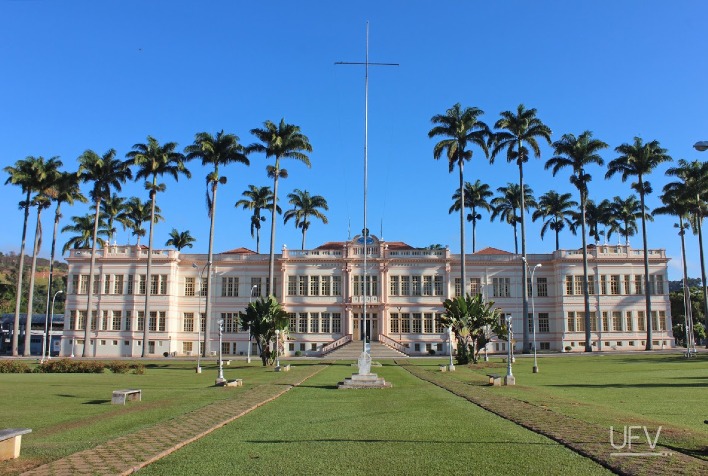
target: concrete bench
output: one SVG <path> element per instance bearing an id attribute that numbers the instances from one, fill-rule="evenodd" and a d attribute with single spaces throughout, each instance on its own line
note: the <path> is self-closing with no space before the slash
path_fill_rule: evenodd
<path id="1" fill-rule="evenodd" d="M 29 433 L 33 430 L 27 428 L 12 428 L 0 430 L 0 461 L 18 458 L 20 456 L 21 442 L 22 435 Z"/>
<path id="2" fill-rule="evenodd" d="M 447 372 L 448 368 L 448 366 L 446 365 L 439 365 L 439 370 L 442 372 Z"/>
<path id="3" fill-rule="evenodd" d="M 114 390 L 112 394 L 112 404 L 121 404 L 125 405 L 126 401 L 132 401 L 134 400 L 141 401 L 141 389 L 124 389 L 122 390 Z"/>
<path id="4" fill-rule="evenodd" d="M 501 386 L 502 384 L 502 379 L 501 375 L 497 374 L 486 374 L 489 378 L 489 385 L 496 386 Z"/>

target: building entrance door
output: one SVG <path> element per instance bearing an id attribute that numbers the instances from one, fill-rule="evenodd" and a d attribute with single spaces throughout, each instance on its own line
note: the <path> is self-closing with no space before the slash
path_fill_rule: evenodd
<path id="1" fill-rule="evenodd" d="M 363 340 L 366 335 L 369 342 L 378 340 L 378 313 L 367 313 L 366 326 L 364 330 L 363 321 L 363 314 L 359 314 L 355 313 L 353 316 L 353 339 L 359 341 Z"/>

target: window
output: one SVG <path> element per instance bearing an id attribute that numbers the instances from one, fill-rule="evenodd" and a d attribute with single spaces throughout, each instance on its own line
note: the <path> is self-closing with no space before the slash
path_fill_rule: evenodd
<path id="1" fill-rule="evenodd" d="M 317 333 L 319 332 L 320 324 L 319 313 L 310 313 L 310 321 L 309 332 L 312 333 Z"/>
<path id="2" fill-rule="evenodd" d="M 626 331 L 632 331 L 634 330 L 633 327 L 632 312 L 631 311 L 627 311 L 626 314 Z"/>
<path id="3" fill-rule="evenodd" d="M 182 342 L 182 353 L 188 354 L 186 353 L 191 353 L 193 348 L 193 343 L 191 342 Z"/>
<path id="4" fill-rule="evenodd" d="M 546 333 L 550 332 L 549 321 L 549 313 L 538 313 L 538 323 L 539 333 Z"/>
<path id="5" fill-rule="evenodd" d="M 144 311 L 137 311 L 137 331 L 144 331 Z"/>
<path id="6" fill-rule="evenodd" d="M 663 330 L 663 331 L 667 330 L 666 327 L 666 315 L 665 311 L 658 311 L 659 319 L 657 330 Z"/>
<path id="7" fill-rule="evenodd" d="M 111 275 L 107 274 L 105 275 L 104 276 L 104 287 L 103 294 L 110 294 L 111 290 Z"/>
<path id="8" fill-rule="evenodd" d="M 111 329 L 114 331 L 120 331 L 121 329 L 121 319 L 122 321 L 121 311 L 117 310 L 119 311 L 112 311 L 112 322 Z"/>
<path id="9" fill-rule="evenodd" d="M 531 334 L 533 332 L 534 326 L 534 317 L 532 313 L 528 313 L 527 316 L 527 324 L 528 330 Z"/>
<path id="10" fill-rule="evenodd" d="M 86 328 L 87 316 L 86 311 L 81 310 L 80 312 L 79 310 L 77 315 L 78 319 L 76 325 L 76 330 L 83 330 Z"/>
<path id="11" fill-rule="evenodd" d="M 575 276 L 574 279 L 574 294 L 577 295 L 584 295 L 584 277 L 582 276 Z"/>
<path id="12" fill-rule="evenodd" d="M 435 332 L 437 333 L 441 333 L 445 330 L 444 329 L 441 323 L 442 315 L 442 313 L 437 313 L 435 317 Z"/>
<path id="13" fill-rule="evenodd" d="M 603 310 L 601 320 L 602 318 L 602 331 L 605 332 L 609 332 L 609 323 L 608 312 L 604 311 Z"/>
<path id="14" fill-rule="evenodd" d="M 644 276 L 642 275 L 635 275 L 635 294 L 644 294 L 644 289 L 643 282 Z"/>
<path id="15" fill-rule="evenodd" d="M 433 332 L 433 313 L 425 313 L 424 316 L 424 330 L 423 328 L 424 333 L 432 334 Z"/>
<path id="16" fill-rule="evenodd" d="M 203 311 L 201 314 L 200 312 L 200 324 L 201 332 L 204 333 L 206 332 L 206 315 Z M 203 353 L 203 345 L 204 343 L 202 341 L 202 347 L 200 351 L 201 352 Z"/>
<path id="17" fill-rule="evenodd" d="M 131 295 L 133 294 L 134 288 L 134 276 L 132 275 L 128 275 L 127 284 L 126 294 Z"/>
<path id="18" fill-rule="evenodd" d="M 108 324 L 109 316 L 109 311 L 107 310 L 103 310 L 102 315 L 101 330 L 108 330 L 109 328 L 109 322 Z"/>
<path id="19" fill-rule="evenodd" d="M 408 276 L 401 276 L 401 295 L 404 296 L 409 296 L 410 294 L 410 277 Z"/>
<path id="20" fill-rule="evenodd" d="M 432 276 L 423 276 L 423 295 L 426 296 L 431 296 L 433 295 Z"/>
<path id="21" fill-rule="evenodd" d="M 221 297 L 238 297 L 239 278 L 237 277 L 222 277 L 222 284 Z"/>
<path id="22" fill-rule="evenodd" d="M 331 277 L 329 276 L 323 276 L 321 277 L 320 294 L 323 296 L 327 296 L 331 295 Z"/>
<path id="23" fill-rule="evenodd" d="M 493 297 L 510 297 L 510 278 L 493 278 Z"/>
<path id="24" fill-rule="evenodd" d="M 457 296 L 461 296 L 462 292 L 461 287 L 461 279 L 459 278 L 455 278 L 454 283 L 454 295 Z"/>
<path id="25" fill-rule="evenodd" d="M 193 277 L 186 277 L 185 280 L 185 296 L 195 296 L 195 278 Z"/>
<path id="26" fill-rule="evenodd" d="M 150 311 L 149 316 L 149 321 L 148 325 L 149 327 L 149 331 L 156 332 L 157 330 L 157 311 Z"/>
<path id="27" fill-rule="evenodd" d="M 298 288 L 298 295 L 303 296 L 307 296 L 307 291 L 308 277 L 306 276 L 298 276 L 299 287 Z"/>
<path id="28" fill-rule="evenodd" d="M 321 314 L 321 332 L 324 333 L 329 333 L 330 331 L 330 322 L 331 316 L 330 318 L 330 313 L 324 312 L 322 313 Z"/>
<path id="29" fill-rule="evenodd" d="M 291 275 L 289 275 L 288 278 L 288 289 L 287 287 L 288 296 L 296 296 L 297 294 L 297 276 Z"/>
<path id="30" fill-rule="evenodd" d="M 88 292 L 88 280 L 89 276 L 87 275 L 81 275 L 80 278 L 79 290 L 78 294 L 87 294 Z"/>
<path id="31" fill-rule="evenodd" d="M 576 328 L 578 332 L 585 332 L 586 328 L 585 317 L 585 312 L 576 312 Z"/>
<path id="32" fill-rule="evenodd" d="M 612 330 L 615 332 L 621 332 L 622 330 L 622 319 L 621 312 L 619 311 L 613 311 L 612 314 Z"/>
<path id="33" fill-rule="evenodd" d="M 550 350 L 550 342 L 540 342 L 540 350 Z"/>
<path id="34" fill-rule="evenodd" d="M 391 296 L 398 296 L 400 292 L 400 280 L 399 276 L 390 276 L 390 288 L 389 292 Z"/>
<path id="35" fill-rule="evenodd" d="M 637 314 L 638 331 L 645 331 L 646 329 L 646 325 L 645 312 L 643 311 L 638 311 Z"/>
<path id="36" fill-rule="evenodd" d="M 114 294 L 118 295 L 123 294 L 124 282 L 124 276 L 122 275 L 114 275 L 113 291 L 113 295 Z"/>
<path id="37" fill-rule="evenodd" d="M 229 354 L 230 352 L 230 342 L 222 342 L 221 346 L 221 350 L 222 354 Z"/>
<path id="38" fill-rule="evenodd" d="M 434 295 L 437 296 L 442 296 L 443 294 L 443 277 L 438 275 L 436 275 L 434 279 Z"/>
<path id="39" fill-rule="evenodd" d="M 289 323 L 289 327 L 294 333 L 297 328 L 297 317 L 296 313 L 288 313 Z"/>
<path id="40" fill-rule="evenodd" d="M 150 291 L 151 295 L 155 295 L 158 294 L 159 284 L 159 275 L 152 275 L 150 280 L 151 282 Z"/>
<path id="41" fill-rule="evenodd" d="M 590 313 L 592 314 L 590 322 L 591 326 L 591 332 L 596 332 L 598 328 L 598 325 L 595 312 Z"/>
<path id="42" fill-rule="evenodd" d="M 319 294 L 320 287 L 319 276 L 311 276 L 310 279 L 310 295 L 313 296 L 318 296 Z"/>
<path id="43" fill-rule="evenodd" d="M 209 280 L 207 279 L 202 279 L 201 282 L 200 296 L 205 296 L 208 294 Z"/>
<path id="44" fill-rule="evenodd" d="M 548 295 L 548 287 L 547 278 L 543 277 L 538 277 L 540 278 L 536 278 L 536 284 L 537 290 L 536 288 L 537 296 L 540 297 L 547 297 Z"/>
<path id="45" fill-rule="evenodd" d="M 527 287 L 527 295 L 532 297 L 533 293 L 531 277 L 529 276 L 527 276 L 527 281 L 526 279 Z"/>
<path id="46" fill-rule="evenodd" d="M 631 276 L 629 275 L 625 275 L 624 278 L 624 294 L 631 294 Z"/>
<path id="47" fill-rule="evenodd" d="M 610 278 L 610 294 L 615 295 L 619 295 L 620 293 L 620 276 L 618 275 L 611 275 Z"/>
<path id="48" fill-rule="evenodd" d="M 92 289 L 93 289 L 92 293 L 95 294 L 99 294 L 100 286 L 100 275 L 95 275 L 93 278 L 93 282 Z"/>
<path id="49" fill-rule="evenodd" d="M 299 313 L 298 326 L 298 332 L 301 333 L 306 333 L 307 331 L 307 324 L 308 314 L 306 313 Z"/>
<path id="50" fill-rule="evenodd" d="M 401 332 L 404 333 L 410 333 L 410 314 L 408 313 L 402 313 L 401 316 Z"/>
<path id="51" fill-rule="evenodd" d="M 419 276 L 413 276 L 412 279 L 412 295 L 415 296 L 420 296 L 421 294 L 421 277 Z"/>
<path id="52" fill-rule="evenodd" d="M 340 296 L 341 294 L 341 276 L 337 275 L 333 276 L 332 277 L 332 295 L 335 296 Z M 335 332 L 334 329 L 333 332 Z M 339 332 L 341 331 L 336 331 Z"/>
<path id="53" fill-rule="evenodd" d="M 136 292 L 140 295 L 146 294 L 146 275 L 138 275 L 138 284 L 137 288 L 138 292 Z"/>
<path id="54" fill-rule="evenodd" d="M 604 295 L 607 294 L 607 276 L 605 275 L 601 275 L 600 278 L 600 294 Z"/>
<path id="55" fill-rule="evenodd" d="M 333 313 L 332 316 L 332 333 L 338 334 L 341 333 L 341 314 L 339 313 Z"/>
<path id="56" fill-rule="evenodd" d="M 654 294 L 660 295 L 664 294 L 664 280 L 663 275 L 656 275 L 655 278 L 655 287 Z"/>
<path id="57" fill-rule="evenodd" d="M 392 313 L 390 316 L 390 333 L 399 333 L 400 325 L 399 314 L 397 313 Z"/>
<path id="58" fill-rule="evenodd" d="M 566 295 L 572 295 L 574 294 L 573 281 L 573 276 L 571 275 L 566 275 Z"/>
<path id="59" fill-rule="evenodd" d="M 595 294 L 595 276 L 593 275 L 589 275 L 588 278 L 588 293 L 591 294 Z"/>
<path id="60" fill-rule="evenodd" d="M 420 313 L 413 313 L 413 333 L 418 333 L 418 334 L 422 333 L 422 314 Z"/>
<path id="61" fill-rule="evenodd" d="M 228 312 L 224 313 L 221 313 L 221 318 L 223 322 L 223 332 L 228 333 L 234 333 L 238 332 L 238 313 L 234 312 Z"/>
<path id="62" fill-rule="evenodd" d="M 186 332 L 193 332 L 194 330 L 194 313 L 192 312 L 185 312 L 183 315 L 183 331 Z"/>
<path id="63" fill-rule="evenodd" d="M 480 278 L 472 277 L 474 278 L 470 278 L 470 294 L 474 296 L 480 294 L 481 294 L 481 280 Z"/>
<path id="64" fill-rule="evenodd" d="M 132 326 L 132 314 L 130 310 L 125 311 L 125 329 L 126 331 L 130 331 Z"/>
<path id="65" fill-rule="evenodd" d="M 71 284 L 69 291 L 70 294 L 78 294 L 79 292 L 79 276 L 77 275 L 72 275 L 68 277 L 68 282 L 72 283 Z"/>

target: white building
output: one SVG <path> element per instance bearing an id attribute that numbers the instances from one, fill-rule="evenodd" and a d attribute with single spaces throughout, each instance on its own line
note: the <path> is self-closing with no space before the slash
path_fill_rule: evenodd
<path id="1" fill-rule="evenodd" d="M 181 253 L 173 250 L 154 250 L 150 286 L 146 280 L 147 248 L 131 246 L 111 246 L 97 252 L 89 355 L 100 357 L 139 357 L 142 353 L 145 292 L 151 290 L 148 355 L 196 355 L 200 335 L 196 316 L 204 315 L 206 292 L 205 255 Z M 447 352 L 446 335 L 434 319 L 444 311 L 442 301 L 460 293 L 460 257 L 447 250 L 415 249 L 402 242 L 385 242 L 375 237 L 367 248 L 367 326 L 370 338 L 394 346 L 401 343 L 409 353 Z M 310 250 L 284 250 L 276 257 L 274 294 L 291 316 L 286 350 L 289 354 L 320 355 L 323 347 L 341 339 L 361 340 L 363 304 L 363 246 L 358 237 L 348 242 L 330 242 Z M 643 251 L 620 245 L 588 246 L 593 347 L 597 350 L 644 350 L 646 336 Z M 529 300 L 529 314 L 533 307 L 537 349 L 583 351 L 585 335 L 582 250 L 561 250 L 548 254 L 531 254 L 526 257 L 531 268 L 538 264 Z M 210 316 L 203 317 L 202 332 L 207 334 L 207 355 L 218 351 L 218 319 L 224 319 L 222 351 L 228 355 L 247 355 L 249 335 L 239 329 L 238 313 L 246 308 L 250 300 L 267 293 L 268 255 L 240 248 L 214 255 Z M 512 317 L 517 352 L 521 349 L 522 321 L 521 256 L 489 247 L 466 257 L 467 292 L 480 293 Z M 90 250 L 70 250 L 65 325 L 61 354 L 65 356 L 83 354 Z M 664 250 L 649 250 L 649 255 L 654 349 L 673 347 L 667 274 L 667 260 Z M 489 351 L 506 352 L 505 342 L 492 342 Z"/>

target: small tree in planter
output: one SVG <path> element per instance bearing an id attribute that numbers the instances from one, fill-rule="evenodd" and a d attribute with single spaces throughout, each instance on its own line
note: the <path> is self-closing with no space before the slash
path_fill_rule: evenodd
<path id="1" fill-rule="evenodd" d="M 289 322 L 288 315 L 273 295 L 266 297 L 262 297 L 250 303 L 245 313 L 240 313 L 241 326 L 243 331 L 249 331 L 255 340 L 257 345 L 260 356 L 264 366 L 275 363 L 275 354 L 270 352 L 268 348 L 269 344 L 275 336 L 275 329 L 280 330 L 280 339 L 283 343 L 285 340 Z"/>
<path id="2" fill-rule="evenodd" d="M 445 311 L 437 320 L 443 327 L 452 328 L 458 343 L 457 356 L 457 363 L 463 365 L 472 361 L 475 365 L 478 361 L 480 349 L 487 343 L 491 332 L 501 337 L 506 336 L 506 326 L 500 319 L 501 313 L 499 309 L 493 309 L 494 302 L 490 301 L 485 303 L 481 294 L 473 295 L 468 294 L 464 297 L 460 296 L 451 299 L 447 299 L 444 303 Z"/>

